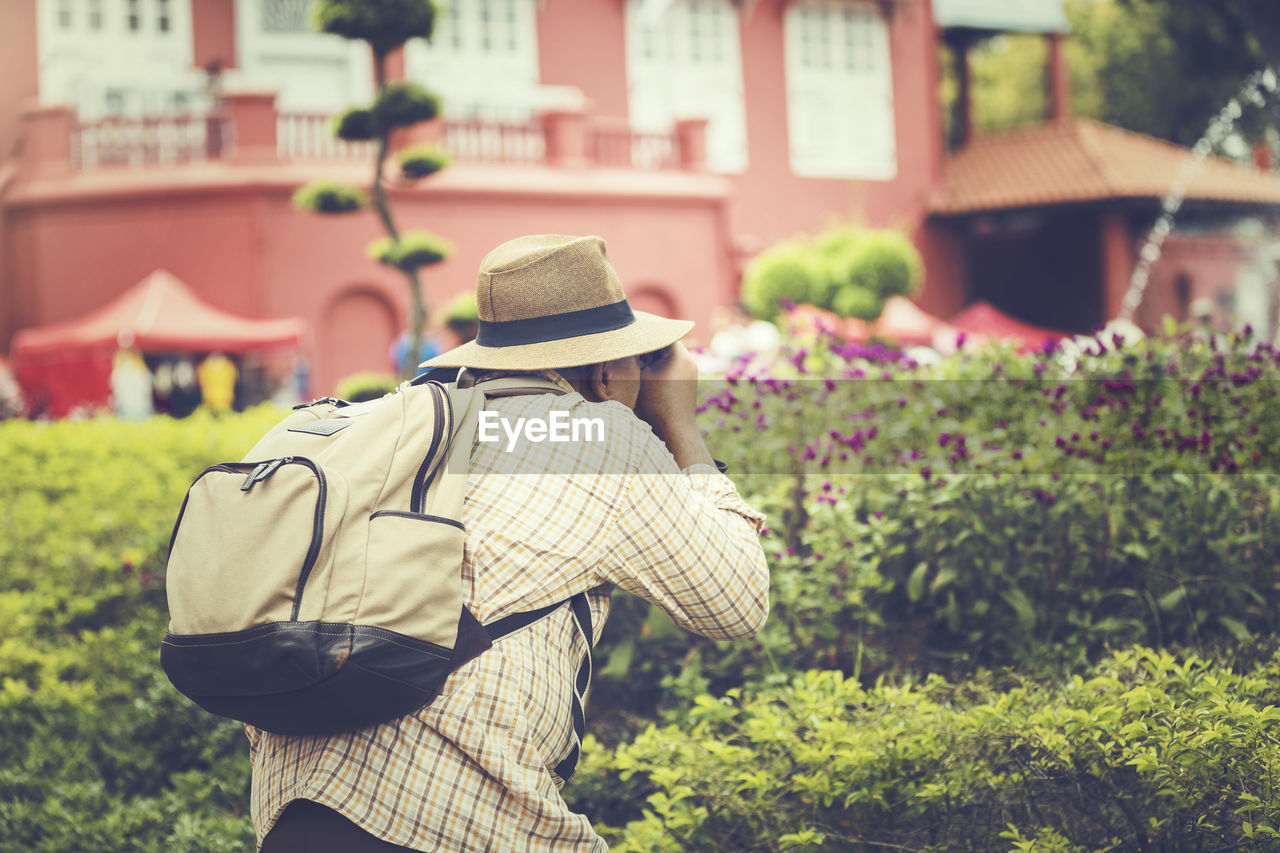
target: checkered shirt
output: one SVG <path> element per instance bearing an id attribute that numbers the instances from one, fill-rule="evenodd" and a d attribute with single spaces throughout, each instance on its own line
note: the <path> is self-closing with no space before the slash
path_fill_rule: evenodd
<path id="1" fill-rule="evenodd" d="M 486 407 L 509 419 L 547 416 L 552 407 L 604 421 L 607 442 L 523 443 L 517 452 L 505 452 L 506 440 L 475 443 L 463 511 L 466 540 L 462 580 L 466 603 L 482 623 L 548 605 L 587 590 L 596 640 L 608 616 L 610 591 L 615 585 L 664 609 L 682 628 L 715 639 L 747 638 L 758 631 L 767 616 L 769 577 L 757 535 L 765 519 L 742 501 L 731 481 L 707 464 L 680 469 L 651 428 L 620 403 L 591 403 L 574 394 L 493 398 Z M 567 606 L 512 634 L 452 674 L 433 704 L 392 722 L 350 733 L 320 737 L 281 736 L 247 727 L 253 766 L 251 807 L 259 844 L 289 802 L 300 797 L 328 805 L 380 839 L 421 851 L 525 853 L 607 850 L 585 816 L 571 812 L 558 792 L 564 783 L 552 770 L 577 744 L 570 717 L 574 677 L 587 648 Z"/>

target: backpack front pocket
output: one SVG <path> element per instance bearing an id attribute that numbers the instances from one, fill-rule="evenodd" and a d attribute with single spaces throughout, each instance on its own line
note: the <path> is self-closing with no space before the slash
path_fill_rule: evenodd
<path id="1" fill-rule="evenodd" d="M 454 646 L 458 630 L 458 617 L 464 602 L 457 568 L 462 563 L 465 534 L 460 521 L 406 511 L 380 511 L 369 518 L 368 573 L 370 581 L 365 588 L 356 620 L 359 624 L 378 625 L 408 636 L 417 637 L 447 648 Z"/>
<path id="2" fill-rule="evenodd" d="M 322 606 L 332 557 L 328 532 L 336 529 L 345 508 L 346 495 L 341 481 L 331 481 L 315 463 L 304 457 L 287 457 L 258 463 L 227 463 L 209 468 L 192 484 L 177 520 L 171 542 L 166 585 L 174 634 L 205 634 L 237 631 L 268 623 L 306 618 L 304 601 Z"/>

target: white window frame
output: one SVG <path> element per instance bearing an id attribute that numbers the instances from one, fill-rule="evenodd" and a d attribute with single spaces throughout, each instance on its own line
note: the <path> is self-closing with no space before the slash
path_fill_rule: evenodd
<path id="1" fill-rule="evenodd" d="M 889 180 L 897 176 L 896 133 L 893 100 L 893 71 L 888 24 L 881 6 L 867 0 L 794 0 L 784 10 L 784 41 L 789 149 L 792 172 L 801 177 Z"/>
<path id="2" fill-rule="evenodd" d="M 204 73 L 192 68 L 193 57 L 190 0 L 168 0 L 169 28 L 162 33 L 157 25 L 161 5 L 155 0 L 139 0 L 140 29 L 132 32 L 128 27 L 129 3 L 124 0 L 71 0 L 71 27 L 60 27 L 61 3 L 56 0 L 37 0 L 38 95 L 43 102 L 68 104 L 84 119 L 95 119 L 107 115 L 107 92 L 119 92 L 122 114 L 126 116 L 171 112 L 175 94 L 182 93 L 191 104 L 199 104 L 204 84 Z M 101 13 L 101 27 L 90 26 L 90 12 Z"/>
<path id="3" fill-rule="evenodd" d="M 441 96 L 443 114 L 448 118 L 523 122 L 549 103 L 539 84 L 539 61 L 537 31 L 537 15 L 541 0 L 439 0 L 439 12 L 430 44 L 417 38 L 406 45 L 406 76 Z"/>
<path id="4" fill-rule="evenodd" d="M 262 27 L 263 0 L 236 0 L 236 40 L 238 68 L 226 71 L 224 88 L 231 90 L 236 88 L 275 91 L 277 95 L 276 107 L 281 111 L 334 113 L 356 105 L 367 105 L 373 95 L 372 61 L 366 44 L 319 32 L 268 32 Z M 305 77 L 309 68 L 333 73 L 340 87 L 317 89 L 304 93 L 289 86 L 287 77 L 281 77 L 281 67 L 290 69 L 297 76 Z"/>
<path id="5" fill-rule="evenodd" d="M 709 169 L 726 174 L 746 171 L 748 158 L 742 62 L 740 21 L 737 6 L 729 0 L 626 0 L 626 57 L 630 121 L 637 130 L 669 132 L 677 120 L 689 118 L 708 118 L 706 157 Z"/>

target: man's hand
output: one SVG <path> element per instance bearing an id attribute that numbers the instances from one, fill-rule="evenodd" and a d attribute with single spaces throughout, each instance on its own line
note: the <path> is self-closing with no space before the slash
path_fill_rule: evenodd
<path id="1" fill-rule="evenodd" d="M 664 441 L 681 468 L 700 463 L 715 464 L 695 423 L 698 369 L 684 344 L 677 342 L 663 351 L 659 357 L 642 367 L 641 388 L 636 406 L 637 415 L 650 424 L 656 435 Z"/>

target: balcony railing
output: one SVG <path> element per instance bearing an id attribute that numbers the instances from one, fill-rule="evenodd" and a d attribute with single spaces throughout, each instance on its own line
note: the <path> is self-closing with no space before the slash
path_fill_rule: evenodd
<path id="1" fill-rule="evenodd" d="M 373 156 L 374 144 L 370 142 L 350 142 L 335 138 L 330 129 L 331 118 L 328 114 L 308 113 L 279 113 L 277 119 L 277 153 L 281 160 L 316 161 L 367 161 Z"/>
<path id="2" fill-rule="evenodd" d="M 179 164 L 220 158 L 228 146 L 227 117 L 217 112 L 200 115 L 168 115 L 133 118 L 113 117 L 84 122 L 77 121 L 72 124 L 70 152 L 72 167 L 78 169 L 119 166 L 126 167 Z"/>
<path id="3" fill-rule="evenodd" d="M 319 113 L 279 113 L 271 93 L 228 94 L 219 110 L 203 115 L 175 115 L 81 121 L 66 107 L 37 107 L 26 112 L 24 158 L 35 173 L 50 175 L 110 167 L 143 167 L 218 160 L 239 164 L 266 164 L 284 162 L 367 162 L 373 155 L 373 143 L 351 143 L 332 138 L 329 117 Z M 572 110 L 544 113 L 528 123 L 503 123 L 474 120 L 439 120 L 426 126 L 427 133 L 458 162 L 549 167 L 700 171 L 704 166 L 706 120 L 681 121 L 670 133 L 640 132 L 621 120 L 605 120 Z"/>
<path id="4" fill-rule="evenodd" d="M 546 138 L 543 126 L 535 123 L 524 124 L 489 122 L 478 120 L 439 120 L 440 146 L 456 160 L 462 162 L 537 165 L 546 163 Z"/>
<path id="5" fill-rule="evenodd" d="M 597 122 L 588 128 L 586 142 L 588 160 L 598 165 L 619 168 L 652 169 L 681 169 L 679 141 L 675 133 L 646 132 L 634 130 L 626 122 Z"/>

